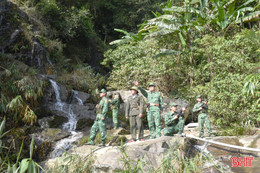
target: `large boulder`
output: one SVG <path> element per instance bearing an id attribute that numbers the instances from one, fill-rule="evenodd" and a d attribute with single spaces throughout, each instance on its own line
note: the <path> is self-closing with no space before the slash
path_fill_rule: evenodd
<path id="1" fill-rule="evenodd" d="M 48 128 L 44 129 L 41 133 L 35 135 L 37 136 L 37 137 L 43 141 L 55 142 L 67 137 L 70 136 L 70 132 L 64 131 L 59 128 Z"/>
<path id="2" fill-rule="evenodd" d="M 156 170 L 162 163 L 163 159 L 166 154 L 171 152 L 173 148 L 184 144 L 184 138 L 176 137 L 168 137 L 164 136 L 157 139 L 140 142 L 131 143 L 124 146 L 125 153 L 128 157 L 127 159 L 136 161 L 139 159 L 151 164 L 144 166 L 144 169 L 148 171 L 152 165 Z M 93 165 L 95 168 L 95 172 L 113 172 L 121 170 L 124 168 L 124 161 L 122 160 L 123 156 L 122 148 L 118 146 L 111 146 L 103 148 L 98 148 L 94 146 L 90 146 L 84 145 L 85 146 L 78 147 L 71 150 L 72 154 L 79 155 L 82 159 L 86 159 L 88 157 L 93 154 L 94 161 Z M 62 158 L 55 158 L 47 161 L 45 165 L 47 168 L 52 168 L 61 162 Z"/>

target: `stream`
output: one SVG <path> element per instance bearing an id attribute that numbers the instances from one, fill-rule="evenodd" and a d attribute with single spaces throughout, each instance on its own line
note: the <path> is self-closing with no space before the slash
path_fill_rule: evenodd
<path id="1" fill-rule="evenodd" d="M 56 103 L 54 103 L 53 108 L 55 110 L 61 111 L 64 112 L 68 119 L 68 122 L 66 122 L 62 125 L 62 129 L 65 130 L 69 131 L 71 134 L 72 135 L 67 138 L 65 138 L 57 142 L 55 146 L 53 151 L 50 154 L 50 158 L 58 157 L 61 156 L 64 151 L 69 149 L 72 144 L 77 140 L 83 136 L 84 135 L 80 132 L 76 132 L 75 130 L 77 125 L 77 117 L 74 113 L 72 109 L 72 105 L 61 101 L 60 93 L 60 89 L 56 81 L 52 79 L 49 79 L 50 82 L 54 90 L 56 98 Z M 83 101 L 79 98 L 76 91 L 72 90 L 72 98 L 73 96 L 79 102 L 76 104 L 83 105 Z"/>

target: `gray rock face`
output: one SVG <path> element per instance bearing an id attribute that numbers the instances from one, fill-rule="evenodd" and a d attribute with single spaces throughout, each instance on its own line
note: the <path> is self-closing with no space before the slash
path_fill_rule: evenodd
<path id="1" fill-rule="evenodd" d="M 170 148 L 173 148 L 179 145 L 184 144 L 184 139 L 179 137 L 164 137 L 166 136 L 160 138 L 152 140 L 141 142 L 130 143 L 125 145 L 125 151 L 127 155 L 129 160 L 133 160 L 138 161 L 136 160 L 140 159 L 150 164 L 146 165 L 144 169 L 148 171 L 152 165 L 155 169 L 160 166 L 165 155 L 171 151 Z M 87 157 L 91 154 L 93 150 L 97 150 L 93 154 L 94 160 L 94 164 L 93 162 L 95 168 L 94 172 L 113 172 L 124 169 L 124 163 L 122 160 L 123 155 L 120 147 L 111 146 L 99 149 L 94 146 L 87 146 L 85 145 L 83 146 L 72 149 L 72 153 L 78 155 L 83 158 Z M 54 158 L 56 159 L 51 159 L 46 162 L 46 168 L 50 168 L 54 166 L 58 163 L 61 158 Z"/>

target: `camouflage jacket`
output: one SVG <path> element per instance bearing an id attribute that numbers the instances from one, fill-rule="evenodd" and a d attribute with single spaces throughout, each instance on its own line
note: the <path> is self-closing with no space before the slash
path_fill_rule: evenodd
<path id="1" fill-rule="evenodd" d="M 109 107 L 109 101 L 107 97 L 103 97 L 100 101 L 97 108 L 97 112 L 96 110 L 97 114 L 98 114 L 96 119 L 99 120 L 97 119 L 105 118 L 105 119 L 107 118 L 107 114 Z"/>
<path id="2" fill-rule="evenodd" d="M 197 103 L 194 105 L 193 112 L 199 113 L 199 114 L 203 113 L 207 113 L 208 107 L 208 105 L 201 102 L 202 103 Z M 203 109 L 202 110 L 198 110 L 201 106 Z"/>
<path id="3" fill-rule="evenodd" d="M 174 113 L 172 111 L 168 112 L 165 116 L 165 125 L 168 125 L 166 126 L 177 124 L 177 123 L 179 119 L 183 119 L 184 118 L 184 114 L 181 112 L 177 113 L 179 112 L 174 112 Z M 178 116 L 178 117 L 176 120 L 175 117 Z"/>
<path id="4" fill-rule="evenodd" d="M 128 97 L 126 105 L 125 114 L 126 118 L 128 116 L 130 116 L 136 115 L 143 114 L 144 105 L 143 102 L 142 98 L 141 98 L 138 94 L 133 97 L 132 95 Z"/>
<path id="5" fill-rule="evenodd" d="M 148 92 L 141 87 L 138 88 L 141 92 L 147 99 L 147 103 L 150 104 L 158 104 L 161 111 L 163 110 L 163 100 L 161 95 L 160 92 Z"/>
<path id="6" fill-rule="evenodd" d="M 111 106 L 111 109 L 119 109 L 120 107 L 120 98 L 116 98 L 114 99 L 110 102 Z"/>

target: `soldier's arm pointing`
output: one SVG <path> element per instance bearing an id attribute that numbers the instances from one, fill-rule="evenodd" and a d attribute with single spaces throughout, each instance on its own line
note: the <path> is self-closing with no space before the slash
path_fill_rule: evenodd
<path id="1" fill-rule="evenodd" d="M 138 88 L 141 92 L 147 99 L 148 95 L 148 94 L 142 87 L 138 87 Z"/>

